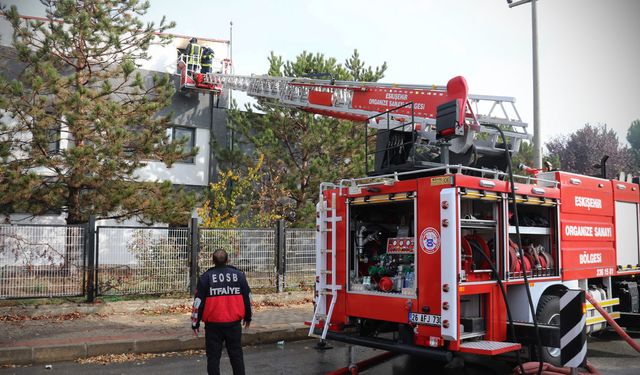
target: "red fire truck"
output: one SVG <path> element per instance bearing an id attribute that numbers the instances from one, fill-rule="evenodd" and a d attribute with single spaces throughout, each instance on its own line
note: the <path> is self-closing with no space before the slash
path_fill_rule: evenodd
<path id="1" fill-rule="evenodd" d="M 212 73 L 199 79 L 214 86 L 245 91 L 250 95 L 318 114 L 366 123 L 365 146 L 367 177 L 322 183 L 317 208 L 317 241 L 315 311 L 309 327 L 311 336 L 445 360 L 451 359 L 452 352 L 494 355 L 523 351 L 536 345 L 543 361 L 575 367 L 584 362 L 586 351 L 585 335 L 606 328 L 605 318 L 583 301 L 585 292 L 623 325 L 636 325 L 640 306 L 636 278 L 639 273 L 639 213 L 640 193 L 637 179 L 613 180 L 552 170 L 539 171 L 532 177 L 509 174 L 509 153 L 517 152 L 521 141 L 530 137 L 511 97 L 470 95 L 463 77 L 454 77 L 446 86 L 426 85 L 405 85 L 259 76 L 236 76 Z"/>

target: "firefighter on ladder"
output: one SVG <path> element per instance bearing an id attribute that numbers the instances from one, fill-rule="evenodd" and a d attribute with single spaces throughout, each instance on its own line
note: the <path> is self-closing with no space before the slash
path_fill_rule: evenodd
<path id="1" fill-rule="evenodd" d="M 214 55 L 213 50 L 208 47 L 205 47 L 200 61 L 201 63 L 201 73 L 204 74 L 209 73 L 212 71 L 213 59 Z"/>
<path id="2" fill-rule="evenodd" d="M 192 74 L 197 71 L 200 64 L 201 57 L 202 51 L 202 47 L 198 43 L 198 41 L 196 37 L 190 39 L 190 43 L 187 46 L 186 50 L 185 50 L 187 66 L 187 71 Z"/>

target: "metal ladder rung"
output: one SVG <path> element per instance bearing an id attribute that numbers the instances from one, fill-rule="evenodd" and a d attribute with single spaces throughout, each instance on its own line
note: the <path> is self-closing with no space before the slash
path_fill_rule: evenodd
<path id="1" fill-rule="evenodd" d="M 327 217 L 323 220 L 326 222 L 340 222 L 342 219 L 342 217 L 340 216 L 336 217 L 335 216 L 335 220 L 333 217 Z"/>
<path id="2" fill-rule="evenodd" d="M 321 273 L 324 274 L 328 275 L 332 274 L 332 271 L 330 270 L 321 270 Z"/>
<path id="3" fill-rule="evenodd" d="M 322 249 L 321 252 L 325 254 L 330 254 L 332 253 L 332 249 Z"/>
<path id="4" fill-rule="evenodd" d="M 340 285 L 336 285 L 330 284 L 328 285 L 327 285 L 321 290 L 318 292 L 325 292 L 323 291 L 332 292 L 342 290 L 342 286 Z"/>
<path id="5" fill-rule="evenodd" d="M 318 294 L 321 295 L 333 295 L 333 291 L 329 290 L 324 290 L 326 291 L 318 291 Z"/>

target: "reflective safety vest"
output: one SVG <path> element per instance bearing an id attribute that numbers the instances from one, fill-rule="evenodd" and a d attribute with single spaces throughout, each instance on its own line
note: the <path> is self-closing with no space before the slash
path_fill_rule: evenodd
<path id="1" fill-rule="evenodd" d="M 200 45 L 195 43 L 190 43 L 187 47 L 186 51 L 187 57 L 187 64 L 193 65 L 197 65 L 200 63 L 200 59 L 201 51 L 202 49 Z"/>

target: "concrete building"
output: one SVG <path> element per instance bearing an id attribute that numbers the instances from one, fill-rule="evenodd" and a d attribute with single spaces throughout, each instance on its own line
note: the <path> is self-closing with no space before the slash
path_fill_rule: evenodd
<path id="1" fill-rule="evenodd" d="M 202 191 L 217 178 L 217 165 L 211 146 L 213 140 L 222 145 L 228 145 L 228 130 L 226 126 L 226 110 L 229 104 L 229 94 L 226 90 L 218 96 L 192 91 L 180 91 L 179 86 L 179 78 L 177 70 L 177 50 L 186 46 L 191 36 L 171 35 L 174 37 L 172 43 L 166 46 L 152 46 L 149 51 L 150 60 L 138 61 L 143 78 L 148 79 L 159 72 L 170 74 L 176 88 L 171 105 L 161 113 L 173 112 L 172 125 L 168 135 L 172 139 L 187 138 L 187 148 L 198 147 L 198 154 L 193 158 L 176 162 L 169 168 L 159 161 L 148 161 L 145 167 L 138 170 L 136 178 L 142 181 L 168 181 L 192 191 Z M 20 69 L 12 60 L 15 53 L 10 45 L 12 30 L 8 22 L 3 19 L 0 22 L 0 66 L 4 75 L 9 77 L 17 75 Z M 1 218 L 4 222 L 21 223 L 40 223 L 65 224 L 64 214 L 56 214 L 34 217 L 27 214 L 15 213 L 6 218 Z M 214 70 L 217 63 L 229 58 L 230 42 L 225 40 L 198 38 L 200 43 L 205 44 L 215 51 Z M 65 141 L 51 146 L 61 148 L 67 147 Z M 126 224 L 133 224 L 136 220 L 128 220 Z M 105 221 L 100 224 L 114 224 L 110 221 Z"/>

